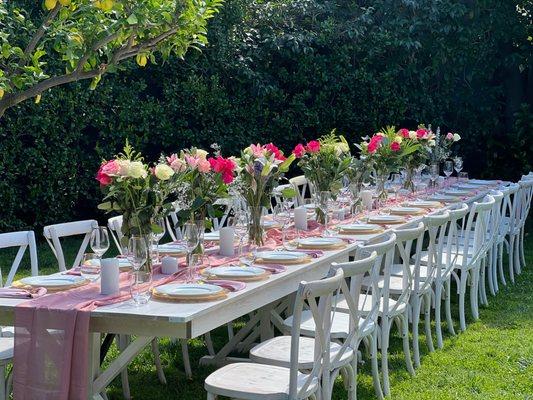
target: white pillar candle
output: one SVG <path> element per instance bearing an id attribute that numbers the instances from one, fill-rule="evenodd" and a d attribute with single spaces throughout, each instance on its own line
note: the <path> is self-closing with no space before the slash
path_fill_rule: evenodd
<path id="1" fill-rule="evenodd" d="M 161 272 L 164 274 L 170 275 L 175 273 L 178 272 L 178 259 L 174 257 L 170 257 L 168 256 L 163 258 L 162 257 L 161 268 Z"/>
<path id="2" fill-rule="evenodd" d="M 362 190 L 360 194 L 363 208 L 367 210 L 371 210 L 372 209 L 373 201 L 373 194 L 371 190 Z"/>
<path id="3" fill-rule="evenodd" d="M 294 220 L 295 228 L 301 230 L 307 230 L 307 210 L 305 207 L 301 206 L 294 209 Z"/>
<path id="4" fill-rule="evenodd" d="M 101 294 L 105 295 L 109 295 L 114 294 L 119 292 L 119 260 L 115 258 L 107 258 L 101 260 L 101 277 L 100 282 L 101 290 Z"/>
<path id="5" fill-rule="evenodd" d="M 345 215 L 346 211 L 343 207 L 342 209 L 335 210 L 333 213 L 333 218 L 337 220 L 341 221 L 345 219 Z"/>
<path id="6" fill-rule="evenodd" d="M 219 243 L 220 249 L 219 251 L 221 255 L 226 256 L 233 256 L 235 252 L 234 239 L 235 235 L 234 228 L 230 227 L 225 227 L 220 229 L 220 239 Z"/>

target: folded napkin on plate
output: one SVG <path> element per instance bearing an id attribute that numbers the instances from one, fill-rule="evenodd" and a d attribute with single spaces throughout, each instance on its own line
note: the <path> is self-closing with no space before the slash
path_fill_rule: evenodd
<path id="1" fill-rule="evenodd" d="M 63 274 L 68 275 L 81 276 L 80 268 L 79 267 L 75 267 L 71 269 L 64 272 Z"/>
<path id="2" fill-rule="evenodd" d="M 287 269 L 284 265 L 274 264 L 269 264 L 267 265 L 260 265 L 259 268 L 263 269 L 272 273 L 273 274 L 278 274 L 286 271 Z"/>
<path id="3" fill-rule="evenodd" d="M 47 290 L 44 288 L 39 288 L 28 290 L 16 288 L 0 288 L 0 298 L 14 298 L 27 299 L 40 297 L 46 294 Z"/>
<path id="4" fill-rule="evenodd" d="M 299 249 L 294 252 L 304 253 L 308 255 L 313 258 L 318 258 L 322 256 L 323 255 L 323 251 L 319 250 L 309 250 Z"/>
<path id="5" fill-rule="evenodd" d="M 233 292 L 239 291 L 245 288 L 246 284 L 243 282 L 228 280 L 210 280 L 212 279 L 205 281 L 206 283 L 211 284 L 218 286 L 219 286 Z"/>
<path id="6" fill-rule="evenodd" d="M 356 242 L 356 240 L 349 238 L 342 238 L 343 241 L 348 244 L 352 244 L 352 243 Z"/>

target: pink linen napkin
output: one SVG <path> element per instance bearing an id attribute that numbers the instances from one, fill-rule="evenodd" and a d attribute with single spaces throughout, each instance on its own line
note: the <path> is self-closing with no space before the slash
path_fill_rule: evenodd
<path id="1" fill-rule="evenodd" d="M 278 274 L 286 271 L 287 269 L 287 267 L 283 265 L 275 264 L 268 264 L 263 265 L 260 265 L 259 268 L 263 269 L 272 273 L 273 274 Z"/>
<path id="2" fill-rule="evenodd" d="M 0 288 L 0 298 L 11 298 L 26 299 L 37 298 L 43 296 L 47 293 L 47 288 L 38 288 L 30 290 L 21 289 L 17 288 Z"/>
<path id="3" fill-rule="evenodd" d="M 204 282 L 215 285 L 219 286 L 228 290 L 234 292 L 242 290 L 246 287 L 246 283 L 238 281 L 226 280 L 216 280 L 208 279 L 210 280 L 205 280 Z"/>

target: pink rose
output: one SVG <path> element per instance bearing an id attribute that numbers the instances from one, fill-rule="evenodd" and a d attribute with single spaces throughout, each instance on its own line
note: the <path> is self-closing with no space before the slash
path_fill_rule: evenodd
<path id="1" fill-rule="evenodd" d="M 376 152 L 378 147 L 383 139 L 383 136 L 379 135 L 374 135 L 370 140 L 370 141 L 367 148 L 369 153 L 373 153 Z"/>
<path id="2" fill-rule="evenodd" d="M 265 149 L 273 154 L 276 160 L 284 161 L 286 158 L 283 154 L 279 149 L 279 148 L 272 143 L 270 143 L 266 145 L 265 144 L 264 149 Z"/>
<path id="3" fill-rule="evenodd" d="M 403 128 L 398 131 L 398 134 L 405 138 L 408 138 L 409 136 L 409 130 L 405 128 Z"/>
<path id="4" fill-rule="evenodd" d="M 103 171 L 105 166 L 109 163 L 103 162 L 105 163 L 102 163 L 98 171 L 95 179 L 99 181 L 100 185 L 105 186 L 106 186 L 112 183 L 112 178 Z"/>
<path id="5" fill-rule="evenodd" d="M 226 159 L 218 155 L 217 158 L 209 158 L 208 160 L 210 164 L 212 169 L 216 172 L 221 174 L 223 182 L 226 184 L 232 183 L 234 179 L 234 172 L 236 165 L 234 161 L 230 159 Z"/>
<path id="6" fill-rule="evenodd" d="M 103 173 L 109 176 L 116 175 L 117 175 L 120 170 L 120 166 L 116 160 L 111 160 L 104 164 L 103 164 L 101 169 Z"/>
<path id="7" fill-rule="evenodd" d="M 198 162 L 198 171 L 202 173 L 206 173 L 210 171 L 211 169 L 211 165 L 208 160 L 204 158 L 200 158 Z"/>
<path id="8" fill-rule="evenodd" d="M 446 139 L 451 140 L 455 139 L 454 138 L 454 137 L 453 133 L 449 132 L 448 132 L 446 136 Z"/>
<path id="9" fill-rule="evenodd" d="M 400 149 L 400 143 L 396 142 L 392 142 L 390 146 L 391 150 L 395 152 L 399 151 Z"/>
<path id="10" fill-rule="evenodd" d="M 307 143 L 307 151 L 309 151 L 311 153 L 318 153 L 320 150 L 320 142 L 316 141 L 317 140 L 313 140 Z"/>
<path id="11" fill-rule="evenodd" d="M 296 145 L 293 151 L 293 154 L 298 158 L 302 158 L 306 151 L 305 148 L 302 144 L 297 144 L 299 145 Z"/>
<path id="12" fill-rule="evenodd" d="M 418 129 L 416 132 L 418 140 L 419 139 L 424 138 L 427 134 L 427 130 L 425 129 Z"/>

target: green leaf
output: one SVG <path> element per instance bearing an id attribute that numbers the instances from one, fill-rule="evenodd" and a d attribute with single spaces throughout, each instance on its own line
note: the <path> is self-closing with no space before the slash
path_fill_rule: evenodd
<path id="1" fill-rule="evenodd" d="M 133 25 L 137 24 L 138 22 L 137 16 L 133 13 L 127 18 L 127 20 L 128 24 Z"/>

